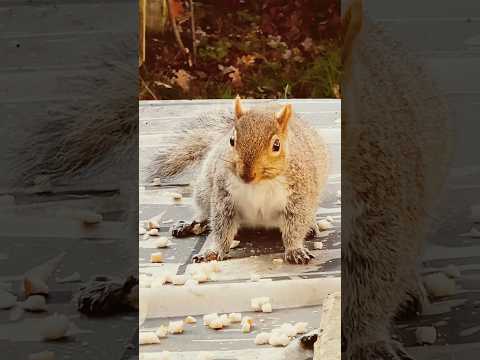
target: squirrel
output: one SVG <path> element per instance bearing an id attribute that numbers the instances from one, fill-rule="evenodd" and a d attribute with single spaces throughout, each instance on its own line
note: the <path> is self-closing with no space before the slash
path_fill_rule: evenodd
<path id="1" fill-rule="evenodd" d="M 438 200 L 447 175 L 451 154 L 451 133 L 446 103 L 426 73 L 414 58 L 382 28 L 365 18 L 361 0 L 353 0 L 344 17 L 344 47 L 342 92 L 344 96 L 342 103 L 342 204 L 349 204 L 342 209 L 342 274 L 342 333 L 342 350 L 347 360 L 392 359 L 412 359 L 401 344 L 392 338 L 392 324 L 401 311 L 410 310 L 417 315 L 427 300 L 417 269 L 428 227 L 436 216 L 432 216 L 432 211 L 438 211 Z"/>
<path id="2" fill-rule="evenodd" d="M 201 163 L 201 169 L 194 186 L 194 199 L 196 215 L 192 224 L 208 224 L 211 231 L 209 235 L 213 248 L 194 257 L 194 261 L 225 260 L 239 227 L 260 228 L 275 228 L 280 230 L 285 251 L 285 260 L 293 264 L 307 264 L 314 256 L 304 245 L 304 240 L 311 231 L 318 232 L 315 216 L 321 193 L 326 181 L 329 161 L 327 148 L 317 131 L 296 115 L 290 104 L 282 106 L 274 105 L 244 109 L 238 96 L 234 101 L 234 110 L 232 116 L 206 117 L 200 119 L 184 132 L 177 144 L 158 156 L 152 163 L 150 177 L 164 179 L 180 174 L 190 165 Z"/>

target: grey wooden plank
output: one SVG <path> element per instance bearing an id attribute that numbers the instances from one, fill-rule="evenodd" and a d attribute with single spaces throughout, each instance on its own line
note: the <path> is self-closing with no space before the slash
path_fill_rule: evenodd
<path id="1" fill-rule="evenodd" d="M 103 78 L 107 77 L 105 71 L 110 69 L 105 65 L 101 68 L 95 66 L 95 69 L 81 68 L 75 70 L 67 69 L 59 70 L 53 69 L 36 72 L 0 72 L 0 103 L 28 102 L 37 100 L 46 101 L 56 101 L 57 98 L 75 100 L 82 96 L 87 97 L 90 95 L 87 89 L 78 86 L 79 81 L 87 82 L 88 79 Z M 78 91 L 72 91 L 77 86 Z"/>
<path id="2" fill-rule="evenodd" d="M 247 334 L 243 334 L 240 330 L 239 324 L 233 324 L 226 330 L 215 331 L 203 325 L 201 317 L 197 317 L 197 324 L 190 326 L 185 326 L 186 332 L 180 336 L 169 336 L 167 340 L 160 345 L 146 346 L 141 347 L 141 353 L 153 353 L 166 350 L 183 352 L 188 351 L 208 351 L 225 349 L 229 350 L 246 349 L 254 349 L 259 347 L 254 342 L 255 337 L 258 333 L 263 331 L 270 332 L 273 328 L 281 325 L 286 322 L 299 322 L 304 321 L 309 323 L 309 329 L 313 329 L 320 323 L 321 315 L 321 307 L 309 307 L 294 309 L 288 309 L 276 310 L 273 314 L 252 313 L 254 312 L 246 313 L 242 315 L 253 317 L 257 328 L 251 333 Z M 146 330 L 157 329 L 161 324 L 166 325 L 170 321 L 183 320 L 180 318 L 166 318 L 164 319 L 147 319 L 142 326 L 142 330 Z M 235 339 L 244 339 L 241 341 L 235 341 Z"/>
<path id="3" fill-rule="evenodd" d="M 467 44 L 468 39 L 480 34 L 480 21 L 472 21 L 468 22 L 463 19 L 455 19 L 451 21 L 444 21 L 434 18 L 419 21 L 401 22 L 385 20 L 379 22 L 390 34 L 405 44 L 413 51 L 424 53 L 443 51 L 455 52 L 460 56 L 459 52 L 469 51 L 476 52 L 477 48 Z"/>
<path id="4" fill-rule="evenodd" d="M 478 5 L 478 1 L 474 0 L 453 1 L 449 0 L 421 1 L 411 0 L 395 1 L 371 0 L 369 1 L 364 1 L 365 6 L 370 16 L 383 19 L 390 18 L 397 19 L 440 18 L 446 17 L 447 18 L 460 17 L 464 18 L 471 17 L 480 17 L 480 9 Z M 346 5 L 349 2 L 346 0 L 342 0 L 342 5 Z"/>
<path id="5" fill-rule="evenodd" d="M 90 2 L 86 1 L 73 2 L 69 3 L 68 0 L 59 2 L 29 2 L 31 6 L 20 6 L 20 1 L 6 2 L 0 2 L 0 38 L 12 38 L 30 33 L 32 37 L 49 36 L 53 35 L 56 36 L 63 35 L 68 36 L 72 33 L 78 32 L 108 30 L 116 30 L 125 28 L 126 20 L 137 14 L 132 12 L 132 1 L 122 1 L 102 2 L 94 1 Z M 108 17 L 108 21 L 103 17 L 91 15 L 97 11 L 98 8 L 102 13 L 110 13 L 115 16 Z M 137 31 L 136 28 L 129 31 Z"/>
<path id="6" fill-rule="evenodd" d="M 473 93 L 480 94 L 480 84 L 478 80 L 480 75 L 480 56 L 459 57 L 452 55 L 454 56 L 442 57 L 434 57 L 426 59 L 427 70 L 429 70 L 433 79 L 445 94 L 466 94 Z"/>
<path id="7" fill-rule="evenodd" d="M 119 33 L 115 34 L 108 31 L 94 31 L 81 34 L 64 35 L 56 37 L 23 37 L 19 38 L 15 37 L 0 39 L 0 53 L 4 54 L 1 61 L 0 72 L 49 70 L 56 68 L 60 70 L 67 69 L 103 67 L 106 58 L 112 61 L 121 59 L 121 55 L 113 53 L 111 49 L 119 47 L 125 40 L 125 33 Z M 102 57 L 98 55 L 102 52 L 109 56 Z"/>

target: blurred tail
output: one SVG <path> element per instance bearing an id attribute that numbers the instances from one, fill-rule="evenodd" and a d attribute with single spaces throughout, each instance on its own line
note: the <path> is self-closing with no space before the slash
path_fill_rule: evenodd
<path id="1" fill-rule="evenodd" d="M 175 133 L 172 140 L 173 145 L 166 150 L 157 155 L 147 170 L 148 175 L 147 180 L 151 182 L 154 178 L 158 178 L 162 181 L 180 174 L 188 168 L 200 162 L 206 155 L 214 142 L 221 136 L 227 133 L 233 126 L 233 114 L 229 113 L 208 113 L 187 124 L 182 124 L 183 129 Z"/>

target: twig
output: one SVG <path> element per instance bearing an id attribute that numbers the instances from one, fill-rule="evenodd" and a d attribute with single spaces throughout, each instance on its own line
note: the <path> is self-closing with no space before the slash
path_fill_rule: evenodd
<path id="1" fill-rule="evenodd" d="M 191 23 L 192 41 L 193 59 L 193 63 L 195 66 L 196 62 L 196 36 L 194 12 L 194 5 L 193 0 L 190 0 L 191 18 Z"/>
<path id="2" fill-rule="evenodd" d="M 168 5 L 168 9 L 170 20 L 176 40 L 182 51 L 189 59 L 190 66 L 191 66 L 191 62 L 188 49 L 185 47 L 181 38 L 172 9 L 171 4 L 171 0 L 166 1 Z"/>
<path id="3" fill-rule="evenodd" d="M 139 66 L 141 66 L 145 61 L 145 47 L 146 19 L 146 0 L 140 0 L 139 3 L 139 30 L 138 28 L 139 34 Z"/>
<path id="4" fill-rule="evenodd" d="M 140 76 L 140 81 L 141 79 L 142 84 L 147 91 L 154 99 L 154 100 L 158 100 L 158 99 L 151 89 L 149 87 L 145 81 L 144 80 L 142 76 Z"/>

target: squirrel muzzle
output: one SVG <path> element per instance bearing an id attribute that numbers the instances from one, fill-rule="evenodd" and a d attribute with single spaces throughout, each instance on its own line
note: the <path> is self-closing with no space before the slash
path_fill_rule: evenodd
<path id="1" fill-rule="evenodd" d="M 246 184 L 253 182 L 256 178 L 256 172 L 252 169 L 249 167 L 244 167 L 243 171 L 241 173 L 240 177 Z"/>

